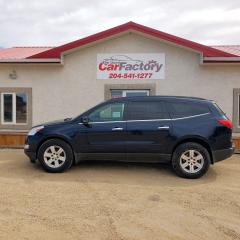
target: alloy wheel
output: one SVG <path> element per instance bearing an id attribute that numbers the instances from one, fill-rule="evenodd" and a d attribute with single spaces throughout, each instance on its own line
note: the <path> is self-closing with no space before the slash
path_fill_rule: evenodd
<path id="1" fill-rule="evenodd" d="M 203 168 L 204 164 L 204 158 L 202 154 L 199 151 L 195 150 L 186 150 L 180 157 L 180 165 L 183 170 L 188 173 L 192 173 L 193 174 L 198 172 Z"/>
<path id="2" fill-rule="evenodd" d="M 66 159 L 66 154 L 63 148 L 59 146 L 55 145 L 48 147 L 45 151 L 43 156 L 45 164 L 50 167 L 53 168 L 58 168 L 62 166 L 65 163 Z"/>

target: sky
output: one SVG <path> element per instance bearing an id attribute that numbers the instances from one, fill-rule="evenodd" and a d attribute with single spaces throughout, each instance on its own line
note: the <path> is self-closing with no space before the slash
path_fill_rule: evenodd
<path id="1" fill-rule="evenodd" d="M 175 35 L 204 44 L 210 45 L 233 44 L 240 44 L 240 0 L 106 0 L 102 1 L 98 0 L 0 0 L 0 47 L 23 46 L 57 46 L 98 32 L 127 22 L 132 21 Z"/>

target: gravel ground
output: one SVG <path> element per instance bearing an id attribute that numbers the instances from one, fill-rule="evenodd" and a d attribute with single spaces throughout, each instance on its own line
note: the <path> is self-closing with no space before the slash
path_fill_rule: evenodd
<path id="1" fill-rule="evenodd" d="M 165 239 L 200 240 L 240 239 L 240 155 L 234 155 L 231 159 L 219 163 L 211 167 L 207 175 L 197 180 L 187 180 L 176 177 L 168 166 L 155 164 L 138 164 L 95 162 L 86 162 L 74 167 L 64 174 L 49 174 L 44 172 L 38 164 L 31 164 L 21 150 L 1 150 L 0 155 L 0 239 L 8 240 L 33 239 L 71 239 L 110 240 L 127 239 L 132 240 Z"/>

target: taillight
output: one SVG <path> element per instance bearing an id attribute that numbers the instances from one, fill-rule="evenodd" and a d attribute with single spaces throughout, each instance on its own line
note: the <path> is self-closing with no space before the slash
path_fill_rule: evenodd
<path id="1" fill-rule="evenodd" d="M 220 119 L 222 120 L 218 120 L 218 124 L 219 123 L 224 126 L 231 129 L 233 128 L 233 126 L 232 122 L 228 119 Z"/>

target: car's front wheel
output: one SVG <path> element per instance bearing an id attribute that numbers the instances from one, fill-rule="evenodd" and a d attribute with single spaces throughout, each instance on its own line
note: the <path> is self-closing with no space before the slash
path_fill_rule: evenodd
<path id="1" fill-rule="evenodd" d="M 38 159 L 42 166 L 44 170 L 48 171 L 46 172 L 57 173 L 62 172 L 70 168 L 73 162 L 73 155 L 71 147 L 64 141 L 57 139 L 50 139 L 43 143 L 40 147 L 38 153 Z"/>
<path id="2" fill-rule="evenodd" d="M 197 143 L 192 142 L 188 142 L 180 145 L 176 148 L 173 154 L 172 159 L 172 164 L 173 168 L 177 175 L 181 177 L 195 179 L 193 178 L 198 178 L 205 174 L 207 171 L 209 167 L 210 163 L 210 156 L 206 148 L 201 145 Z"/>

